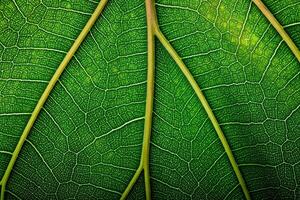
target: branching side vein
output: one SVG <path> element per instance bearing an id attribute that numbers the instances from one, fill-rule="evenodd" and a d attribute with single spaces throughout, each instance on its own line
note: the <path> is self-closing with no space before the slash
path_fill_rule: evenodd
<path id="1" fill-rule="evenodd" d="M 227 155 L 235 173 L 240 185 L 247 200 L 250 200 L 251 198 L 244 179 L 240 171 L 237 163 L 225 136 L 210 106 L 205 97 L 198 84 L 189 70 L 184 63 L 181 58 L 160 30 L 158 22 L 155 8 L 155 4 L 154 0 L 146 0 L 147 31 L 148 39 L 147 38 L 148 52 L 148 64 L 147 87 L 146 107 L 145 116 L 145 126 L 144 133 L 143 146 L 141 160 L 140 164 L 136 172 L 122 195 L 121 199 L 125 199 L 129 193 L 133 186 L 137 180 L 142 170 L 144 170 L 146 197 L 147 200 L 151 199 L 150 186 L 149 159 L 149 151 L 153 106 L 154 84 L 154 69 L 155 63 L 154 50 L 154 37 L 157 37 L 162 44 L 174 60 L 181 70 L 191 85 L 199 99 L 207 114 L 218 136 L 221 141 Z"/>

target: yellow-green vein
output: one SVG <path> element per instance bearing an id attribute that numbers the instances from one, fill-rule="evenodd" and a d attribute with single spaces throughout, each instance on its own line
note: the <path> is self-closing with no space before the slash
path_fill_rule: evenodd
<path id="1" fill-rule="evenodd" d="M 194 90 L 199 99 L 207 114 L 219 138 L 220 139 L 223 146 L 231 164 L 236 175 L 240 185 L 241 185 L 243 192 L 247 200 L 250 200 L 251 198 L 244 179 L 240 171 L 237 163 L 225 136 L 212 110 L 204 95 L 199 86 L 195 80 L 193 76 L 180 57 L 172 46 L 160 30 L 158 26 L 154 29 L 156 30 L 155 34 L 159 40 L 177 64 L 187 79 Z"/>
<path id="2" fill-rule="evenodd" d="M 153 106 L 154 82 L 154 70 L 155 64 L 154 49 L 155 51 L 154 42 L 154 36 L 156 36 L 163 45 L 174 60 L 180 68 L 183 73 L 188 80 L 198 97 L 214 127 L 216 131 L 218 136 L 221 141 L 227 155 L 247 200 L 250 200 L 251 198 L 244 179 L 240 171 L 237 163 L 225 136 L 210 106 L 196 81 L 176 51 L 162 33 L 159 28 L 157 17 L 155 9 L 155 4 L 154 0 L 146 0 L 147 21 L 148 49 L 148 64 L 147 87 L 146 107 L 145 116 L 145 125 L 144 134 L 142 155 L 140 164 L 136 172 L 121 197 L 121 199 L 125 199 L 136 182 L 139 176 L 144 168 L 145 185 L 146 193 L 146 200 L 151 198 L 150 184 L 149 163 L 149 153 L 152 118 Z"/>
<path id="3" fill-rule="evenodd" d="M 155 65 L 155 46 L 154 35 L 155 31 L 154 28 L 157 21 L 154 3 L 152 0 L 146 0 L 145 3 L 146 7 L 147 29 L 147 84 L 145 118 L 144 129 L 144 133 L 141 157 L 139 166 L 135 173 L 133 177 L 127 186 L 120 199 L 126 199 L 126 198 L 134 185 L 138 179 L 140 173 L 144 170 L 145 189 L 146 193 L 146 199 L 149 200 L 151 199 L 150 173 L 149 162 L 149 157 L 150 143 L 152 123 L 153 106 L 154 92 Z"/>
<path id="4" fill-rule="evenodd" d="M 75 53 L 87 35 L 91 28 L 94 24 L 103 10 L 108 1 L 109 0 L 101 0 L 90 18 L 73 44 L 61 63 L 52 77 L 34 109 L 28 122 L 23 132 L 13 153 L 9 163 L 3 176 L 0 182 L 1 186 L 1 200 L 4 200 L 6 185 L 9 178 L 12 170 L 20 152 L 27 137 L 42 108 L 48 97 L 50 93 L 54 87 L 60 76 Z"/>
<path id="5" fill-rule="evenodd" d="M 274 16 L 261 0 L 252 0 L 264 15 L 269 21 L 279 34 L 286 43 L 293 53 L 300 63 L 300 52 L 299 50 L 293 41 L 283 27 Z"/>

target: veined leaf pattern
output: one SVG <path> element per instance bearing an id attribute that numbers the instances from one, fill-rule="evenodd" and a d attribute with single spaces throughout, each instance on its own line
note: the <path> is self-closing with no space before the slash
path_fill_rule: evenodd
<path id="1" fill-rule="evenodd" d="M 260 0 L 246 1 L 221 0 L 215 1 L 145 1 L 103 0 L 99 3 L 92 1 L 81 2 L 55 1 L 26 1 L 5 0 L 0 3 L 0 128 L 0 149 L 1 199 L 108 199 L 123 198 L 186 199 L 296 199 L 300 197 L 299 136 L 299 49 L 299 18 L 300 3 L 295 0 L 270 2 L 266 1 L 267 8 Z"/>

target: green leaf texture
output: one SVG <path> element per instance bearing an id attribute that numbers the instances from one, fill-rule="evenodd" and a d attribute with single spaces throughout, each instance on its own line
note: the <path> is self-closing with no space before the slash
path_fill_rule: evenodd
<path id="1" fill-rule="evenodd" d="M 145 2 L 141 0 L 110 0 L 99 18 L 57 82 L 41 111 L 18 157 L 6 187 L 5 199 L 119 199 L 139 165 L 143 140 L 147 75 L 147 31 Z M 300 63 L 278 33 L 251 0 L 157 0 L 155 5 L 160 29 L 176 50 L 202 89 L 228 141 L 246 183 L 252 199 L 300 199 Z M 151 194 L 153 199 L 243 199 L 244 195 L 223 147 L 204 109 L 187 80 L 161 43 L 155 39 L 155 88 L 150 156 Z M 57 68 L 99 3 L 92 0 L 81 1 L 49 0 L 0 0 L 0 177 L 3 177 L 13 152 L 37 102 Z M 300 47 L 300 0 L 265 0 L 264 2 L 288 33 L 296 45 Z M 141 175 L 127 199 L 145 199 L 144 179 Z"/>

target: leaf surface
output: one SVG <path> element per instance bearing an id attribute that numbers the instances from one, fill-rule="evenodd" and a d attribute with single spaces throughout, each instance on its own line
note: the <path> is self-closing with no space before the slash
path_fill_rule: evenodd
<path id="1" fill-rule="evenodd" d="M 139 166 L 143 141 L 147 75 L 147 28 L 145 2 L 138 0 L 111 0 L 70 62 L 47 99 L 24 144 L 15 164 L 6 187 L 5 197 L 9 199 L 119 199 Z M 226 137 L 246 183 L 252 199 L 300 199 L 300 146 L 299 127 L 300 121 L 299 102 L 300 66 L 298 60 L 266 18 L 250 0 L 174 1 L 160 0 L 155 3 L 159 27 L 182 59 L 201 88 Z M 216 132 L 192 87 L 163 45 L 156 38 L 155 43 L 155 86 L 150 156 L 151 195 L 153 199 L 243 199 L 244 194 Z M 3 177 L 14 150 L 34 108 L 52 76 L 99 3 L 92 1 L 26 1 L 2 0 L 0 6 L 0 176 Z M 275 1 L 263 1 L 288 33 L 296 46 L 300 47 L 300 4 L 297 0 Z M 145 199 L 144 179 L 141 175 L 129 194 L 128 199 Z"/>

